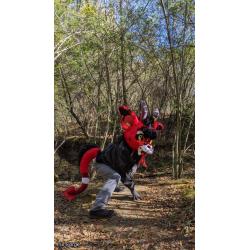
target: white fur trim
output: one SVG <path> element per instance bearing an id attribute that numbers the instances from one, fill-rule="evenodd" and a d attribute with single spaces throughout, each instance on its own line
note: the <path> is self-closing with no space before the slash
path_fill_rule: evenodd
<path id="1" fill-rule="evenodd" d="M 89 182 L 89 178 L 85 177 L 82 177 L 82 183 L 84 184 L 88 184 Z"/>

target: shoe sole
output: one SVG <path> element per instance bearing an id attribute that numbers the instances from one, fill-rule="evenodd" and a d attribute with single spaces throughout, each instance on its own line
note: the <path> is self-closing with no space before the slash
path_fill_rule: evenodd
<path id="1" fill-rule="evenodd" d="M 108 216 L 104 216 L 90 215 L 89 216 L 90 219 L 109 219 L 115 215 L 114 211 L 113 213 Z"/>

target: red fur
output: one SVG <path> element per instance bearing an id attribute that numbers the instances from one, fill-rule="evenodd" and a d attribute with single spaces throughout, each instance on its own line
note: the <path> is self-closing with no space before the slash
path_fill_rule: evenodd
<path id="1" fill-rule="evenodd" d="M 164 128 L 164 126 L 161 122 L 155 121 L 154 120 L 153 127 L 155 130 L 163 130 Z"/>
<path id="2" fill-rule="evenodd" d="M 89 168 L 89 164 L 97 155 L 101 151 L 100 148 L 96 147 L 88 150 L 82 157 L 80 163 L 80 172 L 83 178 L 84 177 L 90 177 L 88 176 Z M 84 191 L 88 186 L 88 184 L 83 184 L 83 183 L 78 187 L 77 188 L 73 186 L 68 187 L 63 193 L 64 197 L 68 200 L 71 201 L 75 199 L 76 199 L 77 195 Z"/>
<path id="3" fill-rule="evenodd" d="M 88 177 L 88 171 L 89 173 L 88 167 L 89 169 L 89 164 L 97 155 L 101 151 L 100 148 L 96 147 L 94 148 L 92 148 L 87 151 L 82 157 L 80 163 L 80 172 L 83 177 Z"/>
<path id="4" fill-rule="evenodd" d="M 141 147 L 144 143 L 144 141 L 140 141 L 136 139 L 136 134 L 139 129 L 143 127 L 143 123 L 140 121 L 139 120 L 135 113 L 136 112 L 131 111 L 130 115 L 128 115 L 122 118 L 121 123 L 121 127 L 123 128 L 124 132 L 124 137 L 127 143 L 132 150 L 137 151 L 140 145 Z"/>

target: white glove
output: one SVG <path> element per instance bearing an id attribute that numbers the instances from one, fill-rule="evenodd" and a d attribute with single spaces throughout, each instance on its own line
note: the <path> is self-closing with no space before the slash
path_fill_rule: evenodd
<path id="1" fill-rule="evenodd" d="M 145 152 L 147 154 L 152 155 L 154 150 L 153 151 L 153 146 L 149 144 L 141 146 L 140 146 L 138 150 L 138 155 L 141 155 L 142 152 Z"/>

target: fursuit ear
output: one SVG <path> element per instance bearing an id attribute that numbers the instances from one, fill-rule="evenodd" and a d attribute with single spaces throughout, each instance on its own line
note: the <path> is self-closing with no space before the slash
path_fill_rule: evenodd
<path id="1" fill-rule="evenodd" d="M 124 105 L 119 107 L 119 111 L 120 115 L 125 116 L 131 114 L 131 110 L 128 108 L 129 107 Z"/>

